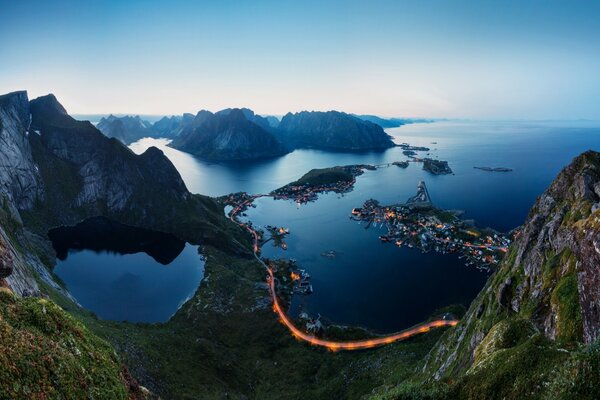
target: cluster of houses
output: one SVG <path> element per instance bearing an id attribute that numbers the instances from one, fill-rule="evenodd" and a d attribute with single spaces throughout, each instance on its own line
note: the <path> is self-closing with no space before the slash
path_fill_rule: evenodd
<path id="1" fill-rule="evenodd" d="M 310 282 L 310 275 L 303 269 L 298 269 L 291 272 L 291 277 L 293 284 L 293 292 L 299 294 L 307 295 L 313 293 L 313 288 Z"/>
<path id="2" fill-rule="evenodd" d="M 383 242 L 392 242 L 401 247 L 417 248 L 425 252 L 433 250 L 442 253 L 451 253 L 458 252 L 468 260 L 467 264 L 473 264 L 479 267 L 486 267 L 498 264 L 507 250 L 510 240 L 506 235 L 491 231 L 485 233 L 477 228 L 468 225 L 457 217 L 442 210 L 438 210 L 434 208 L 426 209 L 411 207 L 407 205 L 381 206 L 374 200 L 369 200 L 360 208 L 352 209 L 352 218 L 370 224 L 378 224 L 387 226 L 387 234 L 378 237 Z"/>
<path id="3" fill-rule="evenodd" d="M 290 184 L 283 187 L 272 192 L 271 195 L 274 199 L 292 200 L 299 204 L 303 204 L 317 200 L 320 193 L 330 192 L 341 193 L 346 193 L 351 191 L 356 181 L 356 177 L 362 174 L 365 170 L 376 170 L 375 166 L 363 164 L 351 165 L 342 167 L 353 176 L 353 180 L 341 180 L 333 183 L 317 184 L 306 183 L 298 185 Z"/>
<path id="4" fill-rule="evenodd" d="M 271 237 L 274 241 L 274 245 L 284 250 L 287 250 L 288 246 L 284 240 L 285 236 L 289 235 L 290 232 L 288 228 L 272 226 L 266 224 L 265 229 L 271 233 Z"/>

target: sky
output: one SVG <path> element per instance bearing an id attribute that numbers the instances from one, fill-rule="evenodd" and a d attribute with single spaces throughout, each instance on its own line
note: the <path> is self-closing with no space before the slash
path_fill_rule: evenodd
<path id="1" fill-rule="evenodd" d="M 228 107 L 249 107 L 261 114 L 282 115 L 289 111 L 334 109 L 354 113 L 386 116 L 491 119 L 600 119 L 600 1 L 425 1 L 324 1 L 228 1 L 68 1 L 0 0 L 0 93 L 27 89 L 31 98 L 53 92 L 70 113 L 178 114 L 202 109 L 217 110 Z"/>

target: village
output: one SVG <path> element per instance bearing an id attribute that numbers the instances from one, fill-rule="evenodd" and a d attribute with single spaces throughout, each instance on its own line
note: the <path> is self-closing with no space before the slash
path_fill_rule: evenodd
<path id="1" fill-rule="evenodd" d="M 374 170 L 378 169 L 374 165 L 361 164 L 359 165 L 353 165 L 312 170 L 297 181 L 271 192 L 274 199 L 279 200 L 292 200 L 299 204 L 309 203 L 317 200 L 319 194 L 328 192 L 343 193 L 350 192 L 353 188 L 357 177 L 363 174 L 365 170 Z"/>
<path id="2" fill-rule="evenodd" d="M 510 240 L 507 236 L 489 229 L 482 230 L 460 219 L 455 213 L 435 208 L 431 203 L 425 183 L 421 181 L 418 186 L 418 192 L 405 203 L 387 206 L 383 206 L 373 199 L 367 200 L 362 207 L 353 209 L 350 218 L 365 224 L 367 228 L 373 225 L 387 228 L 387 233 L 378 237 L 383 243 L 393 243 L 399 247 L 417 248 L 424 252 L 433 251 L 444 253 L 458 253 L 467 260 L 467 265 L 473 265 L 479 268 L 487 268 L 497 265 L 507 251 Z"/>

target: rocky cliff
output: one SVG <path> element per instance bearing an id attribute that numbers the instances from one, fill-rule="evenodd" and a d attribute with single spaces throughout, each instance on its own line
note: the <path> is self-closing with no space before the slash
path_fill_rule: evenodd
<path id="1" fill-rule="evenodd" d="M 380 126 L 345 113 L 335 111 L 321 112 L 310 112 L 304 111 L 296 114 L 289 113 L 284 116 L 278 126 L 277 136 L 282 143 L 290 148 L 315 148 L 346 151 L 377 150 L 387 149 L 394 146 L 391 137 L 385 133 Z"/>
<path id="2" fill-rule="evenodd" d="M 34 131 L 30 131 L 30 122 L 29 102 L 25 90 L 0 96 L 0 144 L 1 148 L 0 155 L 0 195 L 5 196 L 4 203 L 5 207 L 14 207 L 22 209 L 31 208 L 37 199 L 43 197 L 43 189 L 40 183 L 40 177 L 36 166 L 33 161 L 28 139 L 29 134 L 38 134 Z M 13 215 L 17 216 L 14 208 Z"/>
<path id="3" fill-rule="evenodd" d="M 436 388 L 431 398 L 549 398 L 598 398 L 600 378 L 600 348 L 598 342 L 600 334 L 600 152 L 588 151 L 579 156 L 561 172 L 552 184 L 536 201 L 503 262 L 474 301 L 458 326 L 446 333 L 426 358 L 418 379 L 422 388 Z M 411 385 L 402 384 L 390 398 L 407 396 Z"/>
<path id="4" fill-rule="evenodd" d="M 185 151 L 205 159 L 219 161 L 248 160 L 278 156 L 285 154 L 286 150 L 270 132 L 266 129 L 269 125 L 267 120 L 257 116 L 249 110 L 237 109 L 227 109 L 215 114 L 205 111 L 200 111 L 192 122 L 179 136 L 175 137 L 171 145 L 175 148 Z"/>
<path id="5" fill-rule="evenodd" d="M 160 135 L 149 122 L 142 119 L 138 116 L 131 116 L 117 117 L 113 115 L 109 115 L 109 116 L 100 120 L 96 127 L 99 130 L 108 137 L 117 139 L 126 144 L 129 144 L 137 141 L 145 137 L 159 137 Z"/>

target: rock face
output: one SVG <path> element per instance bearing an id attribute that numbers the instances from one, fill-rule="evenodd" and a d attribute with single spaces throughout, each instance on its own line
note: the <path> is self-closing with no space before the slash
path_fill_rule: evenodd
<path id="1" fill-rule="evenodd" d="M 497 324 L 512 326 L 510 321 L 525 321 L 548 340 L 563 343 L 592 343 L 600 337 L 600 213 L 596 206 L 600 201 L 600 152 L 589 151 L 579 156 L 563 170 L 548 189 L 539 197 L 502 264 L 473 303 L 457 328 L 444 337 L 429 355 L 424 371 L 437 379 L 462 373 L 471 368 L 474 362 L 489 352 L 489 343 L 494 341 L 500 331 L 515 331 Z"/>
<path id="2" fill-rule="evenodd" d="M 40 184 L 40 177 L 31 155 L 31 151 L 27 135 L 35 135 L 35 131 L 30 131 L 30 122 L 29 103 L 26 92 L 22 91 L 7 94 L 0 97 L 0 195 L 6 196 L 6 206 L 21 209 L 30 209 L 37 199 L 43 197 L 43 190 Z"/>
<path id="3" fill-rule="evenodd" d="M 261 117 L 256 116 L 252 111 L 245 109 L 227 109 L 215 114 L 205 111 L 200 111 L 186 129 L 174 139 L 171 145 L 175 148 L 185 151 L 205 159 L 217 161 L 248 160 L 278 156 L 285 154 L 286 150 L 265 127 L 269 126 L 268 121 Z"/>
<path id="4" fill-rule="evenodd" d="M 108 117 L 102 118 L 96 126 L 102 133 L 111 138 L 116 138 L 126 144 L 129 144 L 137 141 L 145 137 L 156 137 L 160 136 L 158 133 L 148 121 L 143 120 L 138 116 L 132 116 L 116 117 L 112 115 Z"/>
<path id="5" fill-rule="evenodd" d="M 4 239 L 0 236 L 0 280 L 6 278 L 12 273 L 13 269 L 13 260 L 12 255 L 9 251 L 8 246 Z"/>
<path id="6" fill-rule="evenodd" d="M 53 95 L 48 95 L 31 101 L 32 129 L 39 130 L 41 135 L 30 136 L 35 158 L 42 172 L 47 188 L 54 193 L 53 200 L 61 199 L 63 204 L 71 207 L 93 209 L 97 214 L 103 211 L 114 212 L 132 211 L 140 204 L 134 199 L 142 194 L 152 192 L 163 201 L 182 201 L 189 197 L 189 193 L 175 168 L 159 150 L 153 147 L 147 150 L 144 154 L 137 156 L 117 140 L 105 138 L 90 122 L 77 121 L 69 116 Z M 56 168 L 57 163 L 64 167 L 64 176 L 56 176 Z M 69 193 L 74 195 L 71 199 L 67 199 Z"/>
<path id="7" fill-rule="evenodd" d="M 289 113 L 284 116 L 278 127 L 278 137 L 282 143 L 290 148 L 314 148 L 347 151 L 374 150 L 383 150 L 394 146 L 391 137 L 385 133 L 380 126 L 345 113 L 335 111 L 321 112 L 310 112 L 304 111 L 296 114 Z"/>

